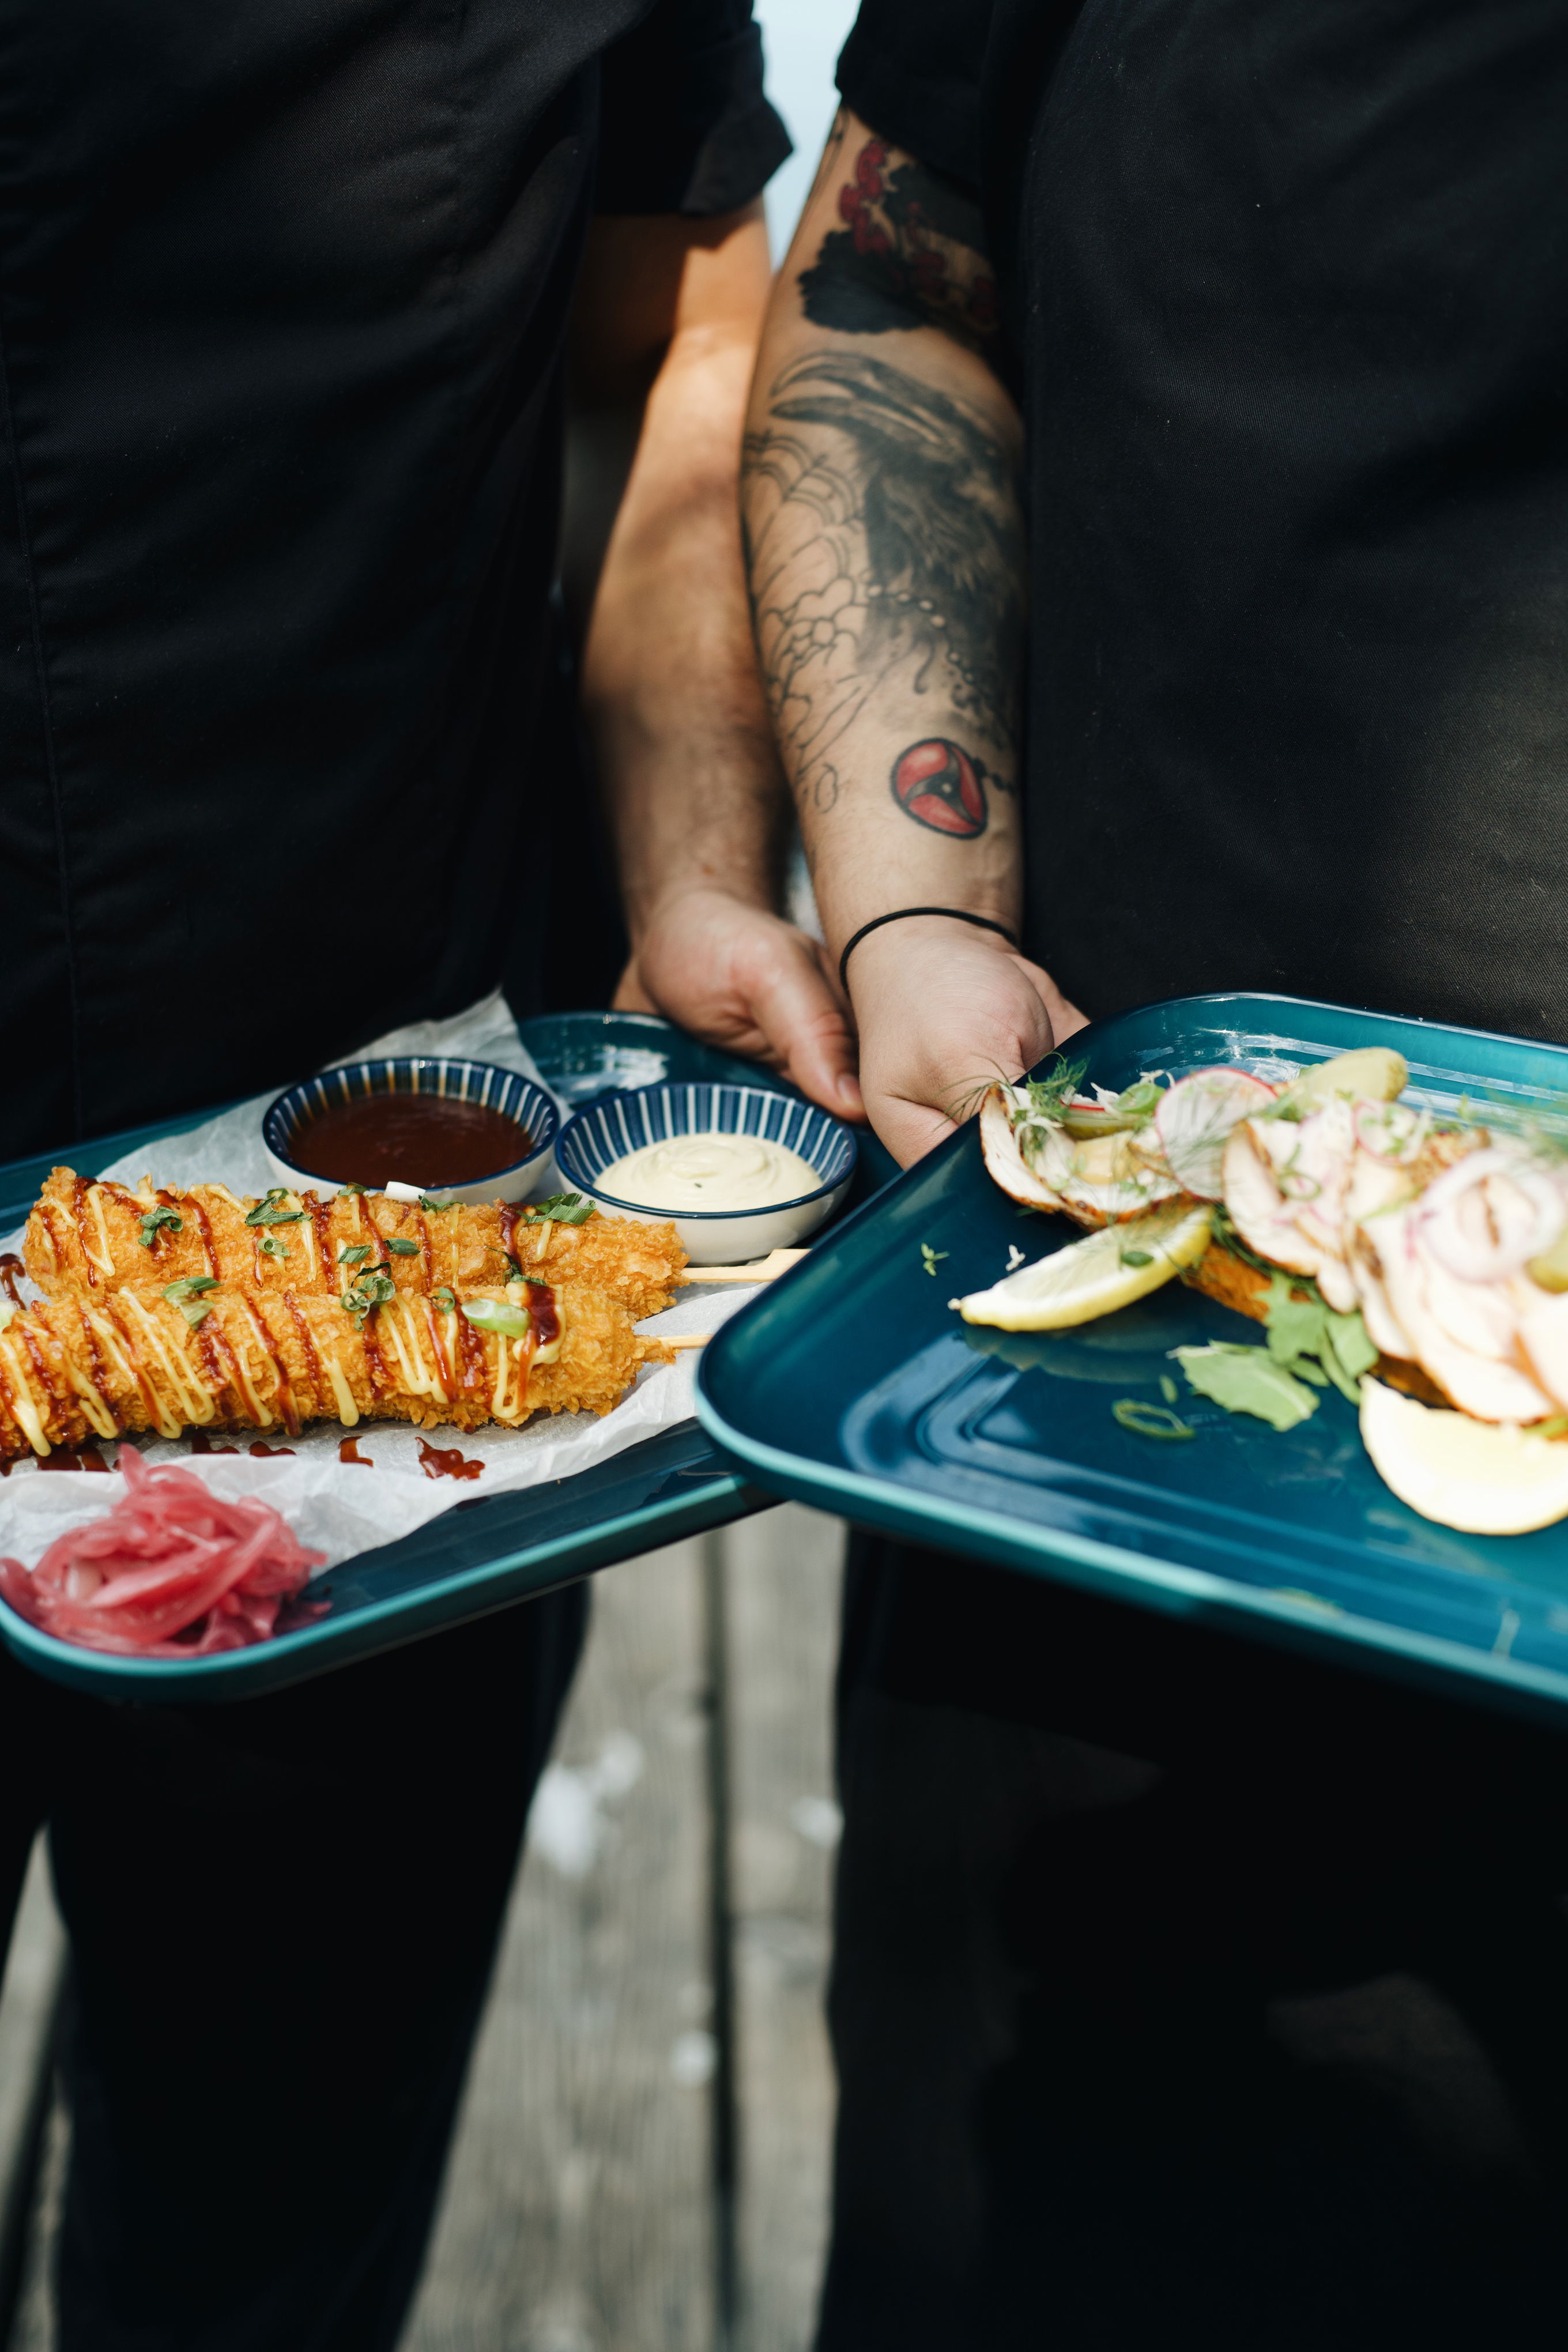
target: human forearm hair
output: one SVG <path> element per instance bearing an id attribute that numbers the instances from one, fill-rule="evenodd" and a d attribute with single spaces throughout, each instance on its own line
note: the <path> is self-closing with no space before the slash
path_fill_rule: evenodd
<path id="1" fill-rule="evenodd" d="M 1016 915 L 1018 854 L 1016 798 L 1025 553 L 1016 479 L 1020 429 L 1014 404 L 988 362 L 995 339 L 995 299 L 976 205 L 960 190 L 842 112 L 774 295 L 753 387 L 742 474 L 748 576 L 761 669 L 819 888 L 858 908 L 877 894 L 876 876 L 929 881 L 946 901 Z"/>

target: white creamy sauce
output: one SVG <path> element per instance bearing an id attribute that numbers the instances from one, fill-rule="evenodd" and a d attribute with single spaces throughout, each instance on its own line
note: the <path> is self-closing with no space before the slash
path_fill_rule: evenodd
<path id="1" fill-rule="evenodd" d="M 596 1180 L 596 1187 L 613 1197 L 638 1206 L 672 1212 L 746 1210 L 781 1204 L 818 1190 L 822 1180 L 811 1164 L 795 1151 L 759 1137 L 714 1131 L 679 1137 L 647 1145 L 608 1164 Z"/>

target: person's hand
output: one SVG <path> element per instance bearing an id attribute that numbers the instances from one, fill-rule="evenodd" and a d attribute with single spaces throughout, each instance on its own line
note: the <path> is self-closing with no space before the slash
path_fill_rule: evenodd
<path id="1" fill-rule="evenodd" d="M 810 1098 L 841 1118 L 864 1118 L 849 1022 L 829 978 L 824 952 L 818 944 L 784 919 L 718 888 L 693 887 L 660 904 L 651 915 L 615 995 L 616 1009 L 658 1013 L 712 1045 L 763 1062 L 789 1077 Z"/>
<path id="2" fill-rule="evenodd" d="M 942 917 L 900 920 L 871 933 L 854 949 L 848 974 L 860 1040 L 860 1082 L 869 1122 L 900 1163 L 907 1166 L 942 1140 L 973 1110 L 985 1087 L 999 1078 L 1011 1082 L 1084 1024 L 1087 1017 L 1062 997 L 1047 973 L 993 935 Z"/>

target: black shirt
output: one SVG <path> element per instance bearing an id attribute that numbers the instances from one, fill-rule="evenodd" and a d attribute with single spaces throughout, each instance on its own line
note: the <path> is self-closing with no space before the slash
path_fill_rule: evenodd
<path id="1" fill-rule="evenodd" d="M 1028 930 L 1033 950 L 1089 1013 L 1213 988 L 1270 989 L 1561 1039 L 1568 1034 L 1568 15 L 1555 0 L 867 0 L 839 66 L 844 96 L 874 130 L 984 194 L 1026 427 L 1031 612 L 1027 688 Z"/>
<path id="2" fill-rule="evenodd" d="M 530 766 L 546 660 L 560 467 L 559 359 L 588 210 L 718 214 L 752 198 L 788 149 L 764 97 L 750 0 L 12 0 L 0 16 L 0 955 L 6 1052 L 0 1158 L 281 1082 L 395 1022 L 453 1012 L 494 983 L 510 927 L 540 919 L 552 773 Z"/>

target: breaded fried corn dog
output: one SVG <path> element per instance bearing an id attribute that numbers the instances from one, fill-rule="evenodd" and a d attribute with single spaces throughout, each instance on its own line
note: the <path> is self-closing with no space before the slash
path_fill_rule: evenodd
<path id="1" fill-rule="evenodd" d="M 215 1184 L 155 1190 L 145 1178 L 140 1189 L 81 1179 L 68 1168 L 56 1168 L 28 1219 L 24 1247 L 25 1271 L 46 1295 L 128 1287 L 154 1296 L 172 1280 L 205 1275 L 258 1295 L 340 1295 L 363 1272 L 380 1271 L 404 1294 L 428 1295 L 440 1287 L 504 1284 L 513 1269 L 553 1282 L 568 1278 L 622 1300 L 635 1320 L 668 1307 L 687 1259 L 673 1225 L 592 1216 L 580 1224 L 562 1222 L 509 1204 L 446 1207 L 398 1202 L 380 1193 L 279 1192 L 259 1202 Z"/>
<path id="2" fill-rule="evenodd" d="M 0 1331 L 0 1457 L 145 1430 L 171 1439 L 190 1427 L 297 1432 L 310 1419 L 389 1419 L 470 1430 L 492 1420 L 514 1426 L 537 1411 L 609 1412 L 645 1361 L 670 1360 L 662 1343 L 637 1337 L 625 1304 L 584 1287 L 523 1284 L 437 1298 L 402 1293 L 357 1314 L 321 1293 L 228 1289 L 200 1276 L 174 1283 L 173 1298 L 130 1286 L 94 1294 L 76 1288 L 12 1314 Z"/>

